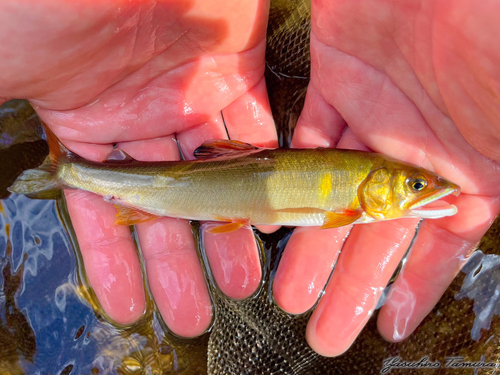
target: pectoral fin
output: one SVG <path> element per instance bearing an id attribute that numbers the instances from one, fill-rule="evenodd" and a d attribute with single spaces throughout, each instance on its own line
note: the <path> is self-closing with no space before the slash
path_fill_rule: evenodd
<path id="1" fill-rule="evenodd" d="M 325 218 L 323 226 L 321 226 L 321 229 L 334 228 L 345 226 L 351 224 L 361 217 L 361 212 L 357 211 L 346 211 L 341 213 L 331 212 L 325 212 Z"/>
<path id="2" fill-rule="evenodd" d="M 213 227 L 207 230 L 207 232 L 212 233 L 229 233 L 237 230 L 245 226 L 249 226 L 249 224 L 248 220 L 236 220 L 229 223 L 216 226 Z"/>
<path id="3" fill-rule="evenodd" d="M 122 225 L 133 225 L 145 222 L 157 218 L 158 216 L 141 211 L 137 209 L 132 208 L 120 205 L 114 205 L 117 210 L 117 215 L 115 220 L 115 224 Z"/>

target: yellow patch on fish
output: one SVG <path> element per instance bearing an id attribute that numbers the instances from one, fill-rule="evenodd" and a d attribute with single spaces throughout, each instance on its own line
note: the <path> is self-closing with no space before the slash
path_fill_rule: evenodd
<path id="1" fill-rule="evenodd" d="M 326 201 L 328 197 L 331 192 L 333 186 L 332 181 L 332 177 L 330 173 L 325 173 L 321 178 L 319 185 L 320 191 L 320 198 L 323 203 Z"/>

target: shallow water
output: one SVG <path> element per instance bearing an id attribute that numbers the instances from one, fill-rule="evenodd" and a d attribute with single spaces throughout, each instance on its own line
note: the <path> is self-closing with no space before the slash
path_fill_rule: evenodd
<path id="1" fill-rule="evenodd" d="M 85 363 L 87 358 L 97 353 L 97 343 L 84 335 L 99 325 L 91 306 L 83 304 L 77 294 L 76 259 L 66 232 L 60 223 L 54 201 L 43 201 L 31 200 L 22 196 L 14 196 L 2 201 L 3 213 L 0 217 L 0 256 L 2 260 L 4 291 L 1 306 L 1 316 L 8 335 L 4 339 L 4 346 L 15 345 L 15 350 L 7 360 L 10 366 L 4 363 L 4 367 L 16 366 L 16 356 L 19 360 L 18 367 L 29 373 L 41 373 L 56 374 L 77 363 Z M 91 364 L 82 368 L 83 372 L 91 373 Z"/>
<path id="2" fill-rule="evenodd" d="M 175 345 L 167 342 L 166 335 L 154 312 L 149 311 L 139 323 L 124 329 L 117 328 L 103 319 L 98 306 L 77 266 L 77 257 L 71 240 L 60 218 L 55 200 L 32 200 L 23 196 L 13 195 L 1 202 L 3 211 L 0 217 L 0 266 L 2 272 L 0 302 L 0 373 L 26 374 L 90 374 L 141 373 L 147 366 L 154 373 L 203 371 L 203 352 L 201 358 L 202 367 L 187 365 L 185 360 L 175 358 L 183 353 L 183 349 L 200 346 L 203 340 L 198 340 L 183 346 L 178 355 Z"/>

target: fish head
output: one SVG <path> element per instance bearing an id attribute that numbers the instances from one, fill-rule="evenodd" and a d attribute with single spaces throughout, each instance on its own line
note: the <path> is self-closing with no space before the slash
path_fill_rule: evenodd
<path id="1" fill-rule="evenodd" d="M 437 218 L 454 215 L 458 208 L 440 199 L 452 194 L 457 196 L 460 192 L 460 187 L 452 182 L 436 174 L 425 169 L 408 165 L 399 165 L 394 167 L 382 167 L 371 171 L 358 190 L 358 196 L 362 209 L 369 215 L 377 220 L 387 220 L 406 217 L 425 218 Z"/>

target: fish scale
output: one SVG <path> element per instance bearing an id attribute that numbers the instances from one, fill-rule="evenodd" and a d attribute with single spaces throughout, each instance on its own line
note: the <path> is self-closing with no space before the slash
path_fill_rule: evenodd
<path id="1" fill-rule="evenodd" d="M 326 229 L 350 224 L 417 216 L 414 207 L 419 207 L 419 213 L 425 217 L 439 217 L 453 215 L 456 211 L 455 206 L 447 205 L 438 211 L 426 210 L 419 202 L 427 203 L 451 194 L 459 194 L 459 186 L 423 168 L 396 161 L 379 154 L 350 150 L 320 148 L 316 149 L 261 149 L 245 143 L 223 140 L 205 142 L 200 147 L 204 154 L 194 151 L 201 159 L 188 161 L 152 162 L 137 162 L 122 151 L 123 160 L 88 161 L 72 153 L 61 144 L 50 130 L 46 128 L 50 149 L 49 158 L 37 169 L 25 171 L 9 190 L 30 195 L 61 188 L 82 189 L 100 195 L 120 206 L 118 223 L 134 224 L 160 216 L 165 216 L 200 221 L 211 220 L 259 225 L 278 225 L 301 226 L 322 225 Z M 412 181 L 426 181 L 416 190 Z M 231 231 L 239 227 L 232 225 Z"/>

